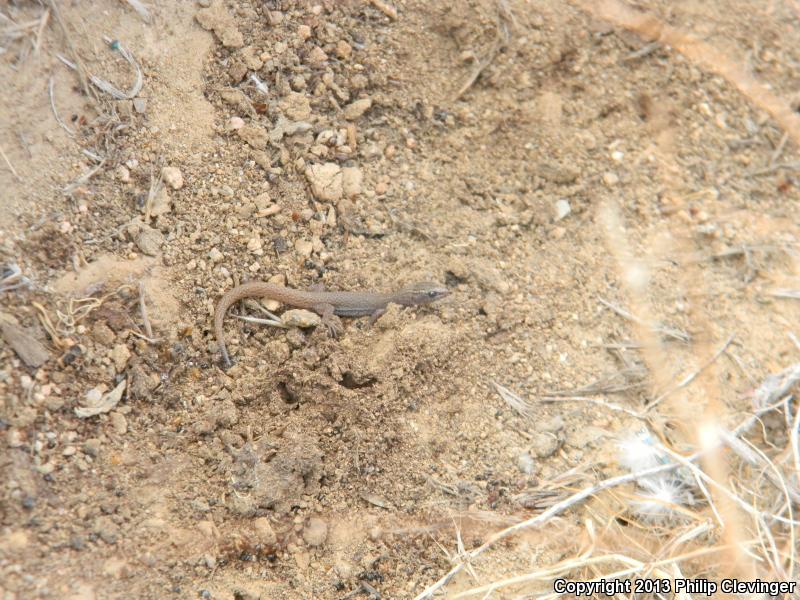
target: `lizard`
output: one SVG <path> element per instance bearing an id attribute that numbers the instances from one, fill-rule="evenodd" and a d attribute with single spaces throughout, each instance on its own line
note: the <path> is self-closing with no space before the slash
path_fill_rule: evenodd
<path id="1" fill-rule="evenodd" d="M 450 292 L 448 288 L 440 284 L 429 282 L 419 282 L 389 293 L 334 291 L 307 291 L 290 288 L 266 282 L 255 281 L 238 285 L 224 294 L 217 305 L 214 315 L 214 325 L 215 335 L 226 367 L 230 367 L 231 363 L 224 340 L 223 321 L 228 308 L 238 301 L 247 298 L 269 298 L 291 306 L 312 310 L 322 317 L 322 323 L 327 329 L 330 336 L 335 337 L 341 333 L 342 325 L 339 316 L 352 317 L 370 316 L 372 323 L 384 313 L 388 304 L 393 303 L 403 306 L 412 306 L 429 304 L 447 296 Z"/>

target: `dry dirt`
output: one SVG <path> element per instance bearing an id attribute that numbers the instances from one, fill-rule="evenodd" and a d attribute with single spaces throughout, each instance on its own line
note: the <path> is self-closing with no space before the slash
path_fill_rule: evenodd
<path id="1" fill-rule="evenodd" d="M 0 345 L 0 598 L 412 598 L 447 572 L 460 549 L 477 547 L 494 531 L 532 515 L 582 485 L 622 472 L 615 460 L 617 439 L 642 424 L 625 413 L 583 401 L 537 402 L 542 394 L 578 389 L 617 372 L 623 391 L 592 396 L 639 411 L 662 383 L 676 382 L 699 366 L 702 348 L 716 349 L 736 334 L 712 372 L 724 422 L 733 423 L 753 408 L 749 392 L 766 376 L 798 360 L 791 337 L 800 305 L 771 293 L 798 286 L 797 141 L 730 80 L 677 50 L 616 26 L 581 2 L 542 1 L 396 2 L 397 19 L 365 0 L 278 1 L 149 2 L 149 23 L 120 0 L 0 3 L 0 200 L 0 263 L 18 265 L 30 285 L 0 293 L 1 314 L 45 345 L 50 358 L 39 368 L 27 366 L 7 342 Z M 392 309 L 373 325 L 351 319 L 338 340 L 319 330 L 275 329 L 227 317 L 225 330 L 236 366 L 223 371 L 209 319 L 217 298 L 240 281 L 278 277 L 289 286 L 384 290 L 422 279 L 447 283 L 453 294 L 430 308 Z M 639 2 L 635 8 L 703 39 L 790 104 L 800 91 L 800 4 L 795 0 L 731 2 Z M 587 545 L 586 522 L 605 508 L 597 503 L 577 506 L 543 528 L 516 535 L 486 553 L 445 587 L 448 595 L 551 564 Z M 650 416 L 653 430 L 683 451 L 691 447 L 693 416 L 704 413 L 709 387 L 690 386 L 666 398 Z M 600 300 L 651 316 L 694 337 L 694 345 L 665 338 L 660 372 L 633 343 L 639 330 Z M 79 77 L 57 58 L 79 56 L 85 68 L 127 92 L 136 79 L 128 63 L 102 39 L 104 35 L 129 49 L 143 70 L 143 86 L 135 101 L 83 90 Z M 627 253 L 641 257 L 651 280 L 639 298 L 623 285 Z M 96 416 L 78 417 L 77 409 L 126 382 L 120 402 Z M 526 398 L 534 410 L 522 415 L 499 397 L 494 381 Z M 527 597 L 547 584 L 500 591 L 496 597 Z M 624 234 L 606 226 L 613 206 L 624 223 Z M 642 544 L 658 545 L 658 537 L 633 526 Z"/>

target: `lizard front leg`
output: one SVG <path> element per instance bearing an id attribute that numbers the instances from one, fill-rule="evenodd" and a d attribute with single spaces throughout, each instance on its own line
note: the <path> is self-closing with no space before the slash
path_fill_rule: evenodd
<path id="1" fill-rule="evenodd" d="M 343 326 L 340 318 L 334 314 L 335 307 L 331 304 L 327 303 L 322 303 L 312 307 L 312 310 L 321 316 L 322 320 L 322 325 L 325 326 L 330 337 L 338 337 L 343 331 Z"/>
<path id="2" fill-rule="evenodd" d="M 374 311 L 369 317 L 368 324 L 370 327 L 386 312 L 386 308 L 382 308 Z"/>

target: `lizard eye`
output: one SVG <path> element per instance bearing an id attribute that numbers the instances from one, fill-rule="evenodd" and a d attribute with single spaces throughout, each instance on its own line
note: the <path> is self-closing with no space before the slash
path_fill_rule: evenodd
<path id="1" fill-rule="evenodd" d="M 431 298 L 433 298 L 437 297 L 438 293 L 434 290 L 432 290 L 428 292 L 428 296 Z"/>

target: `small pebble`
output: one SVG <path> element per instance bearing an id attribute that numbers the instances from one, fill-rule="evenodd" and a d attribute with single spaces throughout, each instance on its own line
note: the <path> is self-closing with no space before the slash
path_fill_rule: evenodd
<path id="1" fill-rule="evenodd" d="M 118 373 L 124 370 L 131 355 L 131 354 L 128 348 L 125 344 L 116 344 L 111 353 L 111 357 Z"/>
<path id="2" fill-rule="evenodd" d="M 143 254 L 150 256 L 154 256 L 158 255 L 164 240 L 163 234 L 158 230 L 150 227 L 146 225 L 142 225 L 137 236 L 135 241 L 137 246 Z"/>
<path id="3" fill-rule="evenodd" d="M 312 517 L 304 529 L 303 534 L 303 538 L 308 545 L 314 547 L 321 546 L 326 541 L 328 532 L 328 524 L 323 520 L 316 517 Z"/>
<path id="4" fill-rule="evenodd" d="M 363 173 L 359 167 L 351 166 L 353 167 L 344 167 L 342 170 L 342 185 L 344 196 L 348 198 L 354 198 L 360 194 L 362 189 Z"/>
<path id="5" fill-rule="evenodd" d="M 365 112 L 371 108 L 372 104 L 372 100 L 369 98 L 364 98 L 355 101 L 348 105 L 344 109 L 344 115 L 347 120 L 355 120 L 362 116 Z"/>
<path id="6" fill-rule="evenodd" d="M 230 118 L 227 124 L 226 129 L 230 131 L 234 131 L 240 129 L 245 126 L 245 122 L 242 118 L 234 116 Z"/>
<path id="7" fill-rule="evenodd" d="M 268 518 L 264 517 L 259 517 L 254 520 L 253 527 L 259 543 L 266 546 L 273 546 L 277 541 L 277 537 Z"/>
<path id="8" fill-rule="evenodd" d="M 181 171 L 179 168 L 172 166 L 167 166 L 162 169 L 162 178 L 164 182 L 174 190 L 177 190 L 182 188 L 184 184 L 184 179 Z"/>
<path id="9" fill-rule="evenodd" d="M 619 181 L 619 176 L 612 172 L 608 172 L 603 175 L 603 180 L 605 184 L 609 187 L 615 186 Z"/>
<path id="10" fill-rule="evenodd" d="M 555 221 L 560 221 L 571 213 L 571 207 L 568 201 L 564 199 L 559 199 L 555 204 Z"/>
<path id="11" fill-rule="evenodd" d="M 115 171 L 115 175 L 120 182 L 126 183 L 130 182 L 131 178 L 129 169 L 123 165 L 119 165 Z"/>
<path id="12" fill-rule="evenodd" d="M 208 254 L 208 258 L 214 263 L 218 263 L 224 259 L 224 255 L 222 253 L 218 248 L 215 247 L 210 250 Z"/>
<path id="13" fill-rule="evenodd" d="M 111 424 L 116 434 L 120 435 L 124 435 L 127 431 L 128 427 L 127 420 L 124 415 L 116 411 L 110 412 L 110 418 Z"/>
<path id="14" fill-rule="evenodd" d="M 307 25 L 303 24 L 298 27 L 297 32 L 299 38 L 304 41 L 310 38 L 312 34 L 311 28 Z"/>
<path id="15" fill-rule="evenodd" d="M 299 255 L 306 258 L 311 256 L 313 249 L 313 243 L 310 241 L 301 239 L 295 242 L 295 249 Z"/>
<path id="16" fill-rule="evenodd" d="M 336 53 L 337 57 L 343 60 L 347 60 L 351 56 L 352 52 L 352 46 L 342 39 L 337 44 L 336 49 Z"/>
<path id="17" fill-rule="evenodd" d="M 281 322 L 288 327 L 308 328 L 318 326 L 321 322 L 321 317 L 314 312 L 302 309 L 292 309 L 284 312 L 281 316 Z"/>
<path id="18" fill-rule="evenodd" d="M 531 438 L 531 444 L 529 451 L 532 455 L 538 458 L 546 458 L 552 455 L 558 450 L 560 443 L 556 436 L 548 433 L 535 433 Z"/>

